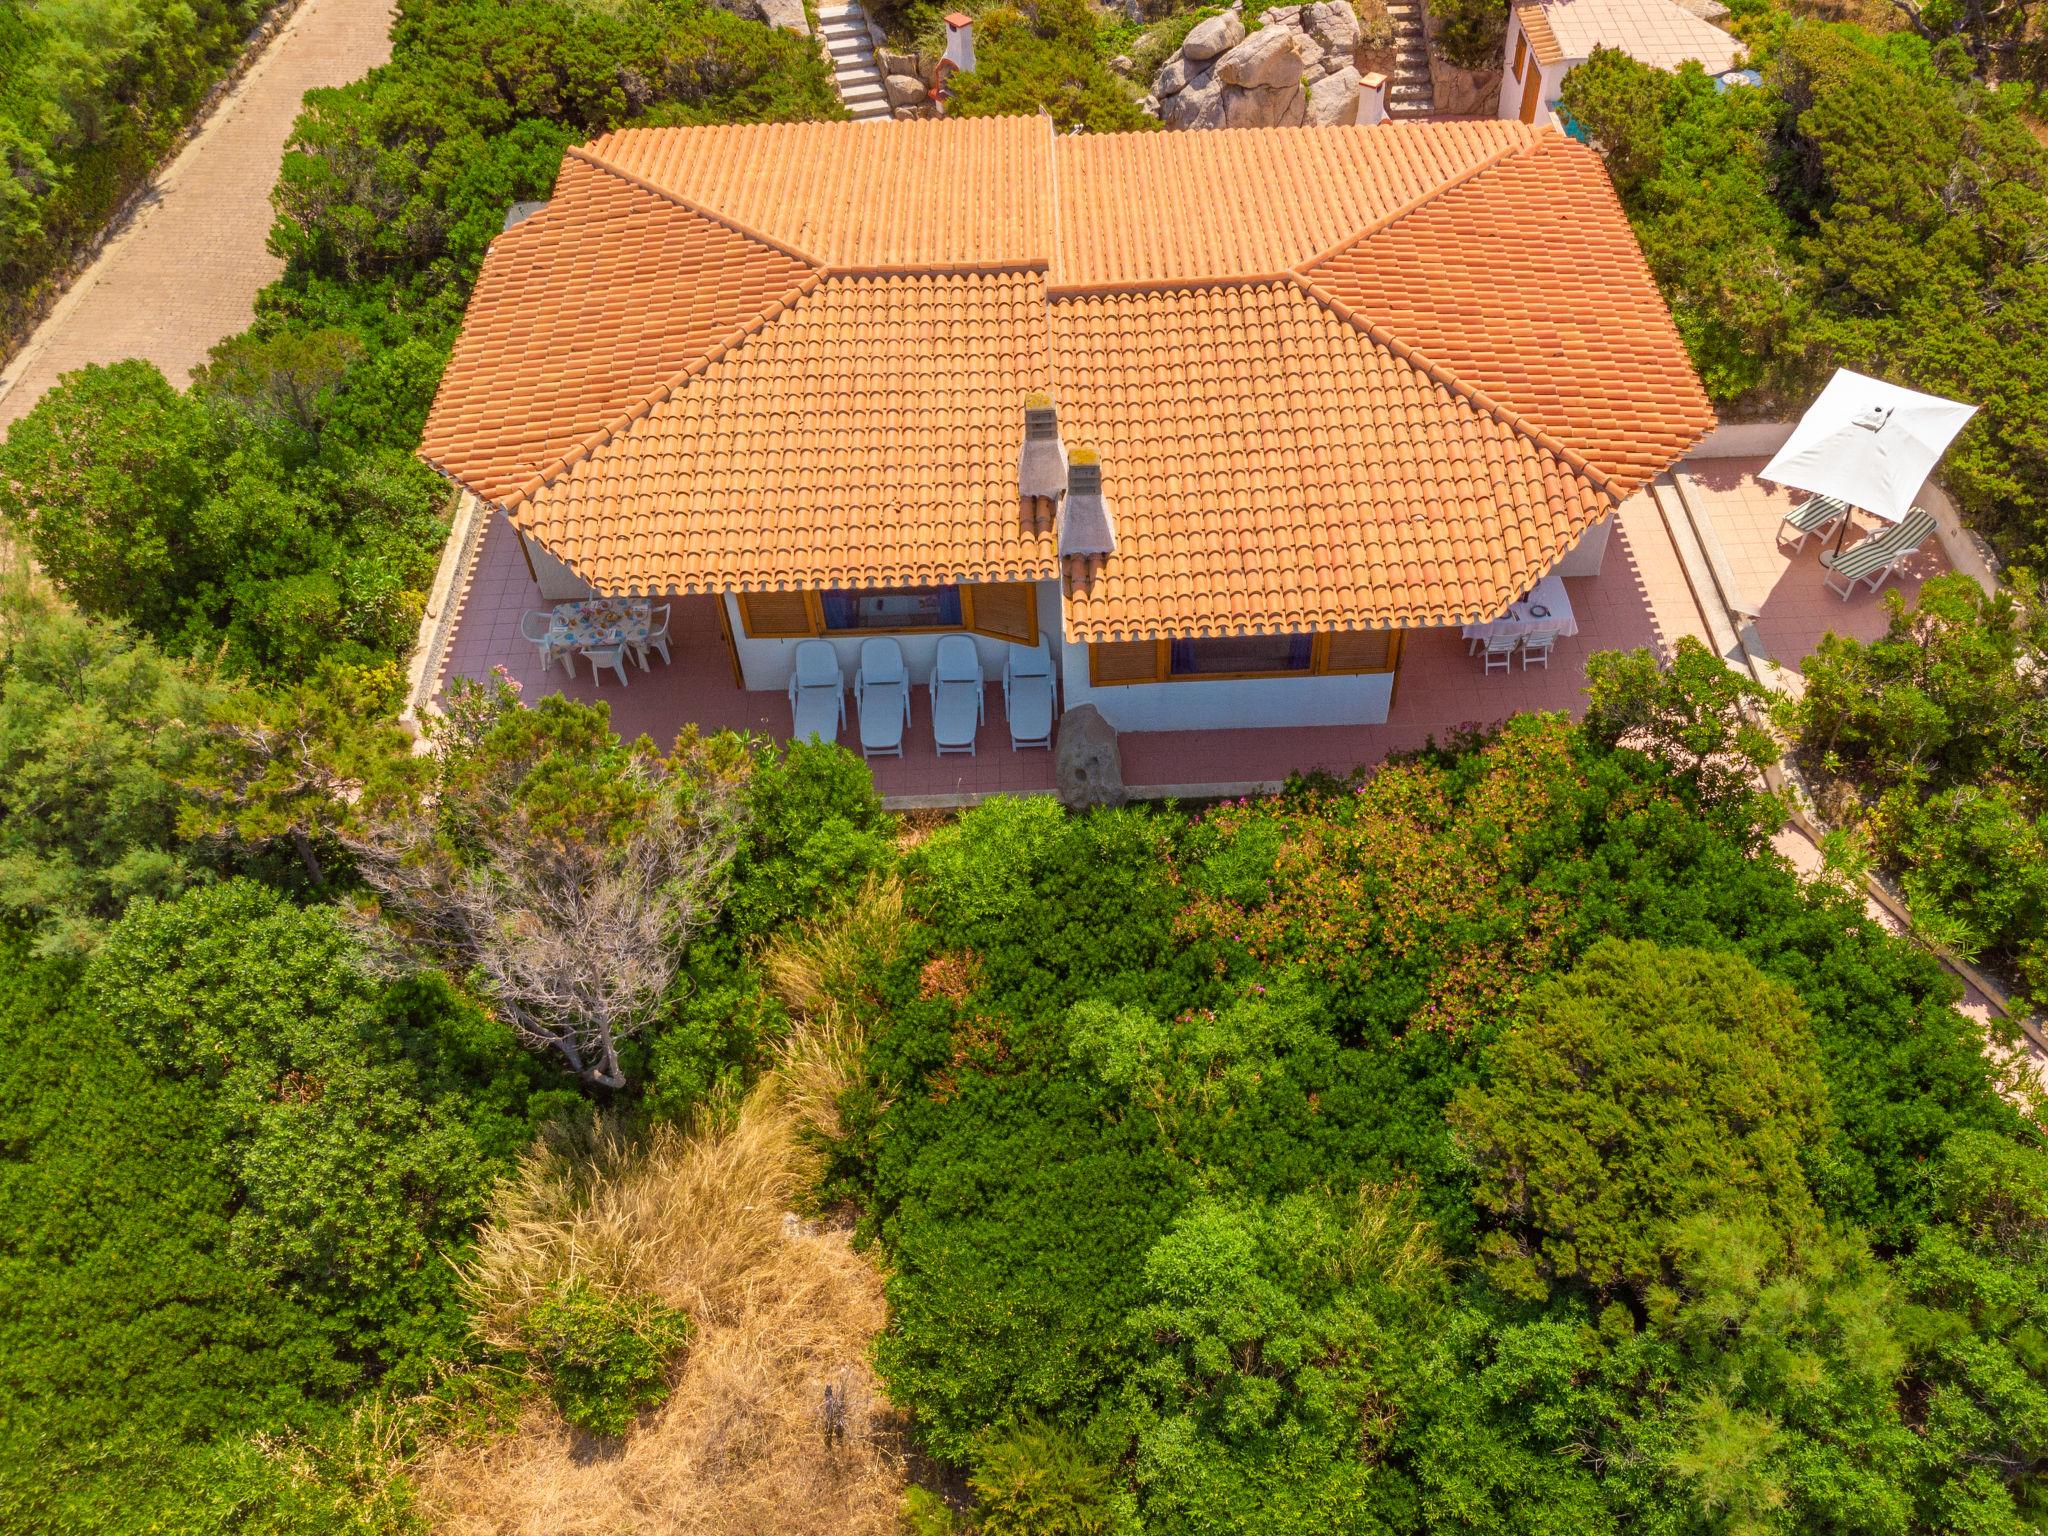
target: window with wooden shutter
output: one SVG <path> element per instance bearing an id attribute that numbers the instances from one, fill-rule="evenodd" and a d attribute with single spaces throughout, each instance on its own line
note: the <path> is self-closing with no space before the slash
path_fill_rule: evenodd
<path id="1" fill-rule="evenodd" d="M 1036 588 L 1031 582 L 975 584 L 962 589 L 966 601 L 965 622 L 968 628 L 992 637 L 1025 645 L 1035 645 L 1038 640 Z"/>
<path id="2" fill-rule="evenodd" d="M 747 635 L 752 638 L 782 638 L 811 636 L 819 632 L 810 594 L 802 591 L 785 592 L 757 592 L 741 594 L 739 599 L 743 623 Z"/>
<path id="3" fill-rule="evenodd" d="M 1332 673 L 1374 673 L 1394 670 L 1399 655 L 1401 631 L 1396 630 L 1366 630 L 1332 633 L 1324 637 L 1324 657 L 1321 670 Z"/>
<path id="4" fill-rule="evenodd" d="M 1166 674 L 1167 641 L 1149 641 L 1129 642 L 1098 642 L 1089 645 L 1091 684 L 1099 686 L 1160 681 Z"/>
<path id="5" fill-rule="evenodd" d="M 1513 70 L 1513 78 L 1519 83 L 1523 79 L 1527 53 L 1527 34 L 1517 30 Z"/>

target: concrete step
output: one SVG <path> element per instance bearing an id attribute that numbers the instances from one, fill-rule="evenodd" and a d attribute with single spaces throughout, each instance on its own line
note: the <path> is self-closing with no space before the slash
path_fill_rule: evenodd
<path id="1" fill-rule="evenodd" d="M 843 102 L 850 108 L 869 102 L 878 102 L 887 107 L 887 96 L 884 88 L 876 79 L 864 82 L 842 86 L 839 91 Z"/>

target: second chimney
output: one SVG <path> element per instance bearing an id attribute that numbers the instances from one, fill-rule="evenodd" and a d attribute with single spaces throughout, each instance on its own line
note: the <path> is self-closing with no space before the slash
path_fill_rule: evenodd
<path id="1" fill-rule="evenodd" d="M 964 13 L 955 12 L 945 15 L 946 39 L 942 60 L 962 72 L 971 72 L 976 68 L 972 30 L 972 18 Z"/>
<path id="2" fill-rule="evenodd" d="M 1102 492 L 1100 456 L 1092 449 L 1082 448 L 1073 452 L 1068 465 L 1067 493 L 1060 511 L 1058 526 L 1058 553 L 1061 557 L 1107 555 L 1114 552 L 1116 543 L 1113 513 Z"/>

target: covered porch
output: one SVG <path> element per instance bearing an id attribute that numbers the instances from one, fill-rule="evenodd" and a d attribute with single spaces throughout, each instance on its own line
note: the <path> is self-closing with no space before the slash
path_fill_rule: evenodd
<path id="1" fill-rule="evenodd" d="M 1247 793 L 1307 770 L 1345 771 L 1526 710 L 1582 710 L 1584 658 L 1596 650 L 1645 646 L 1667 652 L 1680 635 L 1707 632 L 1652 498 L 1642 494 L 1620 509 L 1600 575 L 1566 579 L 1579 633 L 1558 641 L 1548 663 L 1488 673 L 1456 629 L 1407 631 L 1401 642 L 1391 707 L 1384 724 L 1302 724 L 1242 729 L 1126 730 L 1120 740 L 1125 780 L 1137 796 Z M 530 700 L 548 692 L 609 704 L 617 729 L 668 744 L 686 724 L 788 737 L 792 728 L 791 708 L 781 692 L 744 690 L 720 598 L 699 596 L 672 599 L 669 664 L 651 656 L 649 671 L 630 662 L 625 686 L 609 671 L 600 682 L 580 660 L 572 678 L 558 662 L 543 670 L 537 646 L 520 634 L 521 615 L 545 606 L 511 526 L 495 514 L 487 521 L 464 578 L 439 668 L 440 681 L 504 669 Z M 916 689 L 903 757 L 872 760 L 876 785 L 898 806 L 960 804 L 992 794 L 1048 792 L 1053 788 L 1053 753 L 1011 749 L 998 680 L 992 671 L 974 756 L 936 755 L 925 692 Z M 851 699 L 843 742 L 854 746 Z"/>

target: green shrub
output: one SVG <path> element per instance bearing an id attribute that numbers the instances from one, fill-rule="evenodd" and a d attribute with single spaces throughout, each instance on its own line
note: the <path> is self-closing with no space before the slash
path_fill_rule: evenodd
<path id="1" fill-rule="evenodd" d="M 1138 131 L 1158 128 L 1158 121 L 1143 111 L 1133 87 L 1109 69 L 1099 49 L 1096 19 L 1084 0 L 1038 0 L 1028 13 L 1003 6 L 982 11 L 977 21 L 975 41 L 976 69 L 950 78 L 948 112 L 962 117 L 1049 113 L 1059 130 Z"/>
<path id="2" fill-rule="evenodd" d="M 1092 1460 L 1074 1435 L 1033 1423 L 999 1437 L 977 1456 L 969 1483 L 975 1498 L 975 1529 L 982 1536 L 1106 1536 L 1117 1528 L 1114 1472 Z"/>
<path id="3" fill-rule="evenodd" d="M 529 1310 L 521 1326 L 527 1349 L 548 1383 L 550 1395 L 567 1422 L 597 1435 L 624 1436 L 640 1412 L 658 1406 L 667 1396 L 666 1368 L 673 1355 L 687 1344 L 693 1330 L 684 1312 L 649 1301 L 601 1293 L 580 1279 L 559 1286 Z"/>

